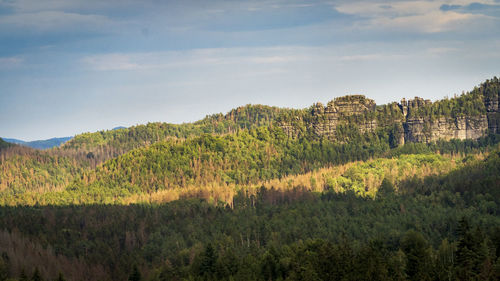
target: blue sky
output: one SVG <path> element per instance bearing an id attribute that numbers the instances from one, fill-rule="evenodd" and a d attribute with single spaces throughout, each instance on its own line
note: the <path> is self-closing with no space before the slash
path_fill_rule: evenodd
<path id="1" fill-rule="evenodd" d="M 500 1 L 491 0 L 384 1 L 242 1 L 73 0 L 0 0 L 0 136 L 27 140 L 42 139 L 158 121 L 179 123 L 197 120 L 208 114 L 227 111 L 241 105 L 258 103 L 286 107 L 304 108 L 317 101 L 325 102 L 346 94 L 364 94 L 381 104 L 418 95 L 433 100 L 471 89 L 486 79 L 500 75 Z"/>

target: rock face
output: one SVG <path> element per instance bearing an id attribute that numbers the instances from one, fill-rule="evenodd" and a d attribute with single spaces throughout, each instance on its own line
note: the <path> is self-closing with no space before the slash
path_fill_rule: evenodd
<path id="1" fill-rule="evenodd" d="M 500 109 L 499 111 L 500 98 L 499 91 L 492 91 L 485 94 L 484 102 L 486 109 L 486 113 L 488 121 L 488 128 L 491 132 L 496 133 L 500 133 L 499 126 L 500 128 Z"/>
<path id="2" fill-rule="evenodd" d="M 404 128 L 404 142 L 424 142 L 428 143 L 441 139 L 445 140 L 456 139 L 464 140 L 465 139 L 476 139 L 487 134 L 488 126 L 488 121 L 486 115 L 479 115 L 481 116 L 469 117 L 464 117 L 464 116 L 452 118 L 441 117 L 431 121 L 430 118 L 410 118 L 403 124 Z"/>
<path id="3" fill-rule="evenodd" d="M 323 104 L 319 103 L 314 104 L 311 110 L 310 120 L 293 120 L 290 122 L 281 123 L 280 125 L 289 137 L 295 137 L 300 134 L 300 130 L 293 123 L 298 122 L 305 126 L 317 136 L 326 137 L 331 140 L 335 140 L 337 135 L 337 129 L 339 122 L 349 116 L 362 114 L 375 111 L 376 105 L 374 100 L 369 99 L 362 95 L 352 95 L 337 98 L 329 102 L 326 107 Z M 377 127 L 377 120 L 370 120 L 358 128 L 362 133 L 374 131 Z"/>
<path id="4" fill-rule="evenodd" d="M 406 101 L 404 98 L 399 105 L 405 118 L 403 125 L 404 129 L 404 142 L 424 142 L 428 143 L 441 139 L 443 140 L 458 139 L 462 140 L 467 139 L 476 139 L 487 134 L 488 130 L 488 119 L 486 114 L 482 114 L 475 116 L 440 117 L 436 118 L 424 117 L 410 117 L 412 112 L 417 112 L 421 109 L 432 105 L 431 100 L 425 100 L 416 96 L 413 100 Z"/>
<path id="5" fill-rule="evenodd" d="M 499 89 L 492 92 L 484 93 L 484 110 L 469 115 L 461 114 L 441 114 L 435 115 L 426 113 L 433 111 L 433 102 L 418 97 L 408 100 L 404 99 L 399 103 L 395 103 L 377 108 L 374 101 L 361 95 L 346 96 L 337 98 L 331 101 L 325 106 L 320 103 L 314 104 L 304 116 L 296 116 L 291 120 L 280 122 L 281 126 L 289 137 L 295 137 L 307 131 L 318 137 L 325 137 L 333 141 L 344 141 L 339 138 L 341 126 L 355 126 L 361 134 L 373 132 L 379 128 L 384 128 L 392 130 L 391 136 L 398 145 L 408 142 L 423 142 L 427 143 L 439 140 L 463 139 L 476 139 L 489 133 L 499 133 L 500 120 L 499 101 Z"/>

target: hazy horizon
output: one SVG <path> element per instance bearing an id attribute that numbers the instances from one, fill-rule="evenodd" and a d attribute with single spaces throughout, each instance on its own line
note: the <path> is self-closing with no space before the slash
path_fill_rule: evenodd
<path id="1" fill-rule="evenodd" d="M 500 75 L 500 0 L 458 1 L 219 1 L 120 1 L 0 0 L 0 132 L 0 136 L 28 141 L 70 136 L 77 134 L 153 122 L 179 123 L 196 121 L 206 116 L 248 104 L 263 104 L 272 106 L 302 108 L 348 94 L 363 94 L 380 104 L 416 96 L 434 100 L 471 90 L 484 80 Z"/>

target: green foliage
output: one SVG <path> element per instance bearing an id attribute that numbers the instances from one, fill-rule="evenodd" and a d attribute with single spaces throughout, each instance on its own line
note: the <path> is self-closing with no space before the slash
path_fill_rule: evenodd
<path id="1" fill-rule="evenodd" d="M 424 281 L 427 280 L 431 280 L 431 257 L 427 242 L 421 234 L 414 231 L 408 231 L 403 238 L 401 243 L 401 247 L 406 256 L 407 261 L 406 268 L 406 272 L 409 280 L 413 280 L 417 281 L 420 280 Z"/>
<path id="2" fill-rule="evenodd" d="M 6 204 L 1 198 L 7 196 L 18 196 L 31 191 L 45 192 L 63 188 L 73 181 L 74 176 L 82 172 L 91 164 L 87 161 L 78 161 L 73 157 L 69 155 L 55 154 L 19 146 L 14 146 L 0 152 L 0 165 L 2 169 L 0 173 L 0 204 Z"/>
<path id="3" fill-rule="evenodd" d="M 496 98 L 498 99 L 500 92 L 500 83 L 497 77 L 494 78 L 483 83 L 478 87 L 476 87 L 471 91 L 467 93 L 463 93 L 459 96 L 456 96 L 450 99 L 446 98 L 435 102 L 431 104 L 425 104 L 424 106 L 412 107 L 409 108 L 409 117 L 429 117 L 432 119 L 436 117 L 451 117 L 453 118 L 463 116 L 477 116 L 486 113 L 485 101 Z"/>
<path id="4" fill-rule="evenodd" d="M 384 178 L 377 192 L 379 195 L 380 196 L 385 197 L 389 196 L 395 192 L 395 190 L 394 186 L 391 181 L 390 181 L 386 178 Z"/>
<path id="5" fill-rule="evenodd" d="M 295 280 L 498 280 L 500 273 L 500 153 L 498 149 L 499 135 L 491 135 L 475 140 L 399 145 L 404 115 L 396 103 L 371 108 L 369 101 L 357 97 L 346 97 L 338 102 L 365 102 L 370 109 L 354 115 L 341 114 L 336 132 L 337 142 L 315 136 L 312 124 L 325 124 L 329 121 L 318 106 L 299 111 L 262 106 L 241 107 L 228 113 L 209 116 L 198 122 L 178 125 L 155 123 L 124 129 L 80 135 L 62 148 L 42 152 L 14 146 L 5 148 L 0 152 L 0 229 L 4 230 L 0 246 L 0 281 L 12 277 L 28 280 L 24 271 L 17 275 L 26 263 L 33 280 L 52 279 L 59 269 L 71 280 L 80 279 L 87 265 L 96 269 L 85 278 L 94 280 Z M 489 102 L 498 97 L 498 78 L 493 78 L 468 94 L 430 104 L 424 103 L 410 108 L 410 116 L 426 118 L 472 116 L 486 113 Z M 176 200 L 165 204 L 127 204 L 162 191 L 181 190 L 197 187 L 210 188 L 220 186 L 229 187 L 232 202 L 218 202 L 209 197 Z M 325 180 L 311 176 L 316 169 L 353 162 L 337 174 L 325 174 Z M 252 188 L 286 178 L 289 189 Z M 303 174 L 306 180 L 302 183 L 320 191 L 325 184 L 323 192 L 311 192 L 286 176 Z M 373 120 L 380 128 L 363 134 L 360 128 Z M 275 125 L 283 121 L 296 129 L 289 132 Z M 16 237 L 16 243 L 8 244 L 6 237 Z"/>
<path id="6" fill-rule="evenodd" d="M 29 197 L 35 196 L 34 200 L 44 204 L 94 203 L 118 203 L 123 199 L 135 194 L 151 193 L 156 191 L 214 184 L 221 185 L 245 185 L 293 174 L 304 173 L 329 164 L 340 164 L 355 160 L 363 160 L 380 155 L 387 150 L 388 146 L 376 139 L 360 143 L 338 144 L 326 141 L 309 140 L 304 138 L 298 139 L 288 139 L 280 128 L 272 128 L 260 127 L 249 131 L 243 130 L 235 134 L 222 136 L 204 135 L 182 141 L 173 140 L 165 142 L 159 142 L 150 146 L 137 149 L 108 161 L 94 170 L 82 173 L 81 177 L 68 186 L 64 191 L 39 194 L 25 194 Z M 15 198 L 5 198 L 5 202 L 16 202 Z"/>
<path id="7" fill-rule="evenodd" d="M 56 249 L 57 254 L 72 257 L 84 256 L 87 263 L 96 263 L 104 267 L 115 280 L 123 280 L 130 276 L 132 265 L 139 263 L 155 270 L 157 279 L 151 275 L 146 279 L 159 280 L 180 280 L 184 279 L 207 280 L 302 280 L 313 277 L 317 280 L 425 280 L 430 276 L 441 276 L 455 280 L 461 274 L 486 274 L 482 266 L 488 259 L 495 260 L 496 245 L 494 250 L 484 251 L 484 245 L 495 245 L 489 243 L 500 224 L 499 217 L 475 206 L 457 206 L 455 202 L 463 200 L 461 195 L 439 187 L 428 192 L 391 196 L 378 201 L 354 196 L 349 193 L 341 194 L 328 191 L 320 195 L 310 196 L 298 190 L 280 194 L 262 190 L 255 198 L 242 193 L 235 198 L 234 209 L 214 206 L 202 200 L 182 200 L 160 205 L 107 206 L 101 205 L 33 208 L 29 207 L 0 207 L 0 227 L 8 229 L 14 227 L 29 237 Z M 464 216 L 475 218 L 474 227 L 462 227 L 458 220 Z M 464 266 L 463 261 L 471 262 L 472 266 Z M 450 260 L 449 255 L 454 255 L 456 259 Z M 475 160 L 465 164 L 472 166 Z M 276 196 L 279 200 L 268 200 Z"/>
<path id="8" fill-rule="evenodd" d="M 146 125 L 139 125 L 127 128 L 89 133 L 78 135 L 64 145 L 63 149 L 81 149 L 92 150 L 101 147 L 112 147 L 117 150 L 126 151 L 171 138 L 185 138 L 207 134 L 219 134 L 234 133 L 241 129 L 250 129 L 262 126 L 270 126 L 277 117 L 279 113 L 287 110 L 279 108 L 261 105 L 247 105 L 230 111 L 226 115 L 220 114 L 211 115 L 199 121 L 192 123 L 177 124 L 159 123 L 149 123 Z"/>

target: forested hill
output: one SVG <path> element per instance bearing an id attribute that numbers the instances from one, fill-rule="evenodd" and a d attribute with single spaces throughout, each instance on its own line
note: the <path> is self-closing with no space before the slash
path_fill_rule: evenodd
<path id="1" fill-rule="evenodd" d="M 365 96 L 348 96 L 335 99 L 326 106 L 317 104 L 307 109 L 285 109 L 256 105 L 242 107 L 225 114 L 210 115 L 198 122 L 177 125 L 158 123 L 80 135 L 61 147 L 43 151 L 0 141 L 0 281 L 80 280 L 205 280 L 395 280 L 399 281 L 500 280 L 500 135 L 498 131 L 498 78 L 493 78 L 466 94 L 432 103 L 421 99 L 379 106 Z"/>
<path id="2" fill-rule="evenodd" d="M 300 177 L 284 178 L 273 186 L 289 186 L 285 190 L 263 187 L 250 195 L 241 190 L 236 193 L 231 207 L 206 200 L 179 200 L 165 204 L 142 204 L 126 206 L 104 205 L 14 207 L 0 207 L 0 225 L 5 231 L 0 232 L 0 274 L 27 281 L 26 275 L 53 281 L 61 273 L 69 280 L 310 280 L 355 280 L 499 280 L 500 229 L 499 210 L 500 153 L 497 149 L 487 155 L 471 154 L 465 157 L 452 158 L 432 154 L 404 155 L 316 171 L 320 174 L 304 174 L 304 182 Z M 364 184 L 372 182 L 381 191 L 375 200 L 361 196 L 349 190 L 350 186 L 364 189 Z M 325 186 L 315 180 L 325 178 Z M 313 187 L 321 192 L 308 192 Z M 381 183 L 372 181 L 381 176 Z"/>
<path id="3" fill-rule="evenodd" d="M 118 155 L 129 150 L 171 138 L 186 138 L 203 134 L 227 134 L 240 130 L 273 125 L 281 127 L 289 137 L 303 136 L 324 138 L 338 142 L 355 141 L 358 135 L 385 133 L 391 136 L 391 145 L 396 146 L 408 142 L 430 142 L 442 139 L 475 139 L 498 131 L 500 120 L 499 100 L 500 96 L 500 83 L 498 78 L 494 76 L 469 92 L 461 95 L 432 102 L 418 98 L 376 106 L 374 101 L 360 95 L 340 97 L 331 101 L 325 106 L 319 103 L 305 109 L 289 109 L 259 105 L 248 105 L 234 109 L 225 114 L 215 114 L 193 123 L 176 124 L 160 123 L 152 123 L 116 130 L 103 131 L 78 135 L 62 147 L 66 149 L 83 149 L 96 154 L 107 154 L 102 151 L 112 151 L 111 155 Z"/>
<path id="4" fill-rule="evenodd" d="M 92 202 L 114 202 L 130 196 L 203 185 L 221 186 L 254 184 L 258 182 L 311 171 L 320 167 L 385 156 L 391 153 L 391 149 L 411 147 L 411 141 L 405 147 L 405 134 L 412 136 L 417 143 L 427 143 L 427 147 L 435 147 L 429 152 L 465 153 L 472 150 L 484 151 L 498 142 L 495 123 L 499 115 L 498 104 L 499 81 L 494 77 L 466 94 L 432 103 L 420 100 L 376 106 L 374 102 L 362 96 L 348 96 L 335 99 L 326 107 L 316 105 L 308 109 L 294 110 L 258 105 L 249 105 L 235 109 L 226 114 L 214 114 L 197 122 L 181 124 L 153 123 L 127 128 L 78 135 L 61 147 L 44 151 L 34 151 L 27 148 L 12 147 L 4 149 L 0 155 L 0 195 L 5 203 L 16 197 L 15 202 L 36 203 L 37 198 L 33 193 L 69 190 L 71 194 L 95 193 Z M 90 200 L 88 195 L 77 198 L 70 197 L 81 203 Z M 437 138 L 436 132 L 444 134 L 448 144 Z M 472 127 L 477 134 L 468 134 Z M 450 135 L 446 131 L 457 132 Z"/>
<path id="5" fill-rule="evenodd" d="M 273 123 L 279 114 L 287 109 L 262 105 L 246 105 L 232 110 L 226 114 L 216 114 L 210 115 L 199 121 L 192 123 L 175 124 L 163 123 L 149 123 L 145 125 L 139 125 L 128 128 L 96 132 L 97 133 L 86 133 L 78 135 L 68 142 L 64 144 L 63 149 L 83 149 L 92 151 L 104 147 L 111 147 L 117 150 L 126 151 L 153 143 L 171 138 L 176 138 L 183 139 L 194 136 L 198 136 L 205 133 L 214 134 L 223 134 L 232 133 L 242 129 L 250 129 L 261 126 L 268 126 Z"/>

